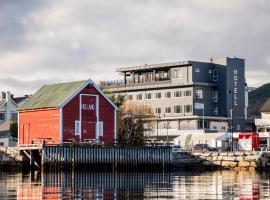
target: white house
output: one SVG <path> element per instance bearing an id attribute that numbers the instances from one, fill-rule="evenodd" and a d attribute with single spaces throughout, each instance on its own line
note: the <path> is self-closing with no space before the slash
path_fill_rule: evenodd
<path id="1" fill-rule="evenodd" d="M 4 123 L 6 121 L 13 120 L 17 120 L 17 108 L 23 104 L 29 97 L 30 96 L 26 95 L 23 97 L 18 97 L 14 98 L 14 96 L 8 91 L 6 92 L 1 92 L 0 95 L 0 124 Z"/>

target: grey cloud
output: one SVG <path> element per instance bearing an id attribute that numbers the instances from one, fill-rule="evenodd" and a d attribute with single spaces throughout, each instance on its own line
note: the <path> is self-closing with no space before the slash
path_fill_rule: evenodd
<path id="1" fill-rule="evenodd" d="M 0 2 L 0 79 L 7 77 L 14 80 L 30 80 L 37 80 L 38 76 L 43 80 L 35 85 L 56 80 L 67 81 L 92 77 L 94 80 L 119 78 L 114 69 L 119 66 L 127 66 L 137 64 L 165 62 L 184 59 L 203 60 L 213 57 L 232 56 L 242 57 L 246 59 L 247 78 L 249 84 L 258 86 L 268 81 L 257 80 L 253 74 L 270 74 L 269 59 L 270 54 L 269 41 L 269 35 L 270 27 L 267 22 L 270 16 L 270 4 L 268 0 L 260 0 L 256 1 L 250 0 L 226 1 L 206 0 L 173 0 L 169 1 L 157 0 L 138 1 L 124 0 L 115 0 L 109 1 L 105 0 L 93 1 L 84 0 L 76 1 L 70 0 L 24 1 L 23 6 L 20 0 L 14 1 L 5 0 Z M 6 81 L 6 85 L 1 85 L 1 89 L 10 85 L 19 93 L 24 93 L 24 88 L 28 87 L 34 91 L 37 87 L 31 87 L 31 84 L 24 83 L 25 87 Z"/>

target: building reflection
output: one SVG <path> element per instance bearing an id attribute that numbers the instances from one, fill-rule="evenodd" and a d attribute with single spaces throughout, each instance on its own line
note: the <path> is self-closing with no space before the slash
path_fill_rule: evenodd
<path id="1" fill-rule="evenodd" d="M 37 172 L 28 174 L 8 174 L 0 173 L 0 199 L 103 199 L 107 200 L 116 199 L 240 199 L 244 200 L 270 199 L 270 179 L 269 174 L 260 174 L 252 172 L 217 171 L 215 172 L 202 173 L 188 172 L 158 173 L 109 173 L 87 172 L 53 172 L 41 174 Z"/>

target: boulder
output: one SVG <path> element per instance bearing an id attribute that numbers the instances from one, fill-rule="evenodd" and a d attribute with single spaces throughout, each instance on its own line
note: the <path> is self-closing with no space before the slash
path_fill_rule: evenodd
<path id="1" fill-rule="evenodd" d="M 208 161 L 205 161 L 201 163 L 205 166 L 214 166 L 216 165 L 212 162 Z"/>
<path id="2" fill-rule="evenodd" d="M 222 156 L 227 156 L 229 154 L 226 152 L 220 152 L 219 155 Z"/>
<path id="3" fill-rule="evenodd" d="M 221 165 L 221 161 L 213 161 L 214 164 L 220 166 Z"/>
<path id="4" fill-rule="evenodd" d="M 212 159 L 212 161 L 216 161 L 218 158 L 218 156 L 213 156 Z"/>
<path id="5" fill-rule="evenodd" d="M 230 161 L 222 161 L 221 164 L 222 167 L 230 167 Z"/>
<path id="6" fill-rule="evenodd" d="M 218 156 L 217 159 L 218 160 L 220 161 L 223 160 L 223 156 Z"/>
<path id="7" fill-rule="evenodd" d="M 257 168 L 258 167 L 256 162 L 252 161 L 251 163 L 250 161 L 250 167 L 252 167 Z"/>
<path id="8" fill-rule="evenodd" d="M 232 156 L 231 157 L 235 155 L 235 153 L 234 152 L 230 152 L 229 151 L 228 156 Z"/>
<path id="9" fill-rule="evenodd" d="M 244 152 L 239 151 L 234 153 L 236 154 L 234 155 L 239 156 L 243 156 L 244 154 Z"/>
<path id="10" fill-rule="evenodd" d="M 212 152 L 212 156 L 218 156 L 220 154 L 217 152 Z"/>
<path id="11" fill-rule="evenodd" d="M 239 167 L 249 167 L 250 166 L 250 162 L 244 161 L 240 161 L 238 164 Z"/>
<path id="12" fill-rule="evenodd" d="M 233 156 L 223 156 L 223 160 L 226 161 L 235 161 L 235 157 Z"/>
<path id="13" fill-rule="evenodd" d="M 233 161 L 229 162 L 229 166 L 234 168 L 235 167 L 237 166 L 238 162 L 234 162 Z"/>
<path id="14" fill-rule="evenodd" d="M 243 158 L 245 159 L 243 160 L 248 161 L 257 161 L 258 160 L 260 156 L 258 155 L 249 155 Z"/>
<path id="15" fill-rule="evenodd" d="M 235 160 L 238 161 L 243 161 L 245 159 L 241 156 L 236 156 Z"/>

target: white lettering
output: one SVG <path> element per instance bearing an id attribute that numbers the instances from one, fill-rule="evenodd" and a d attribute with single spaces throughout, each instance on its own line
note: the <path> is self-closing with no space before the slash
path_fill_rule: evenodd
<path id="1" fill-rule="evenodd" d="M 82 110 L 91 110 L 89 111 L 95 110 L 95 105 L 93 104 L 82 104 Z"/>

